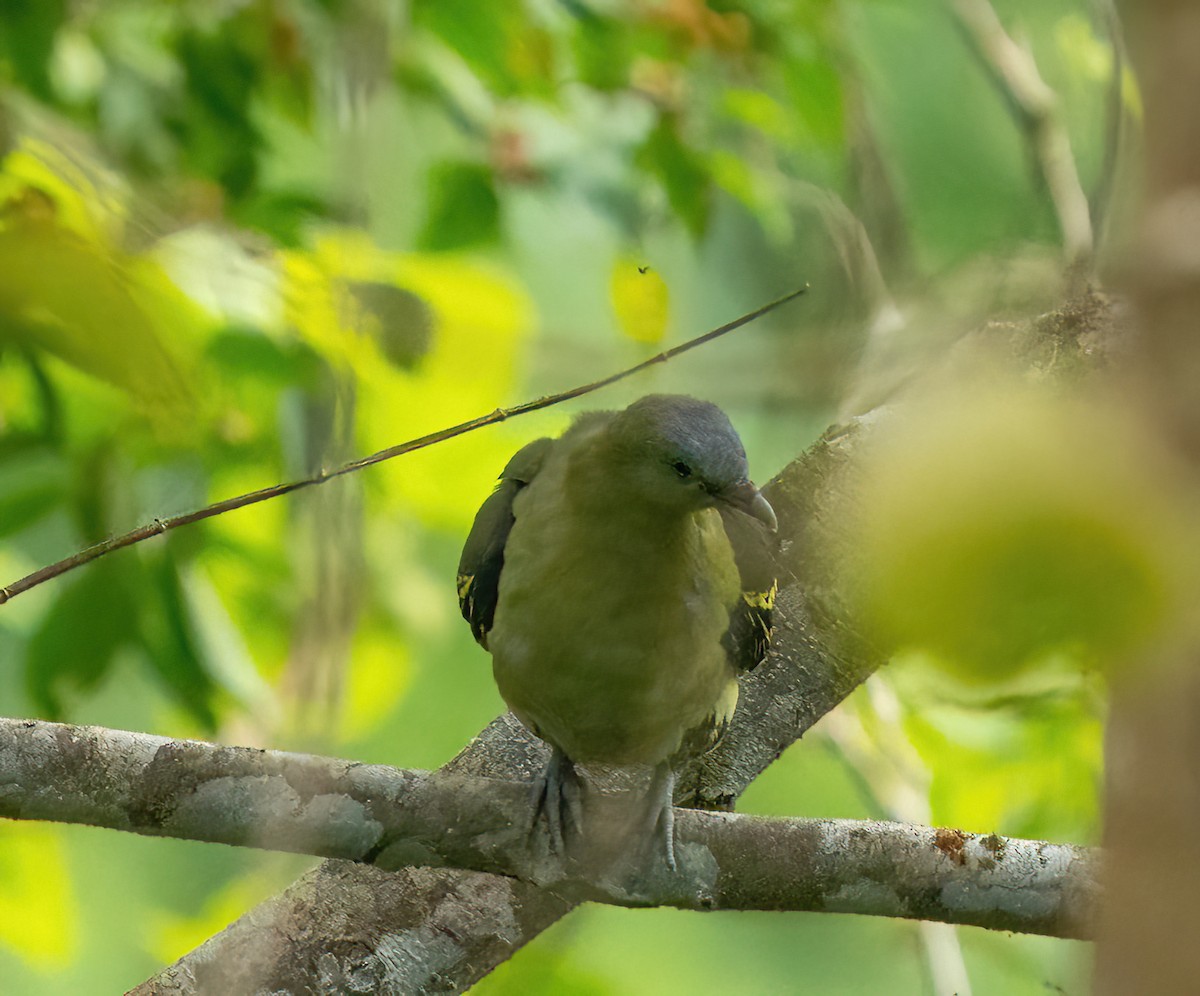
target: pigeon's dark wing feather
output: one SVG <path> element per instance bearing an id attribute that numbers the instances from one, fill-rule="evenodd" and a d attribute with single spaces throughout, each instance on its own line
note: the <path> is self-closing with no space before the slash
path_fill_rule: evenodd
<path id="1" fill-rule="evenodd" d="M 463 549 L 457 572 L 457 590 L 460 609 L 478 643 L 486 648 L 488 631 L 492 628 L 498 596 L 499 581 L 504 562 L 505 544 L 514 521 L 513 502 L 516 496 L 536 475 L 555 440 L 542 437 L 528 444 L 516 453 L 506 466 L 494 491 L 480 507 Z"/>

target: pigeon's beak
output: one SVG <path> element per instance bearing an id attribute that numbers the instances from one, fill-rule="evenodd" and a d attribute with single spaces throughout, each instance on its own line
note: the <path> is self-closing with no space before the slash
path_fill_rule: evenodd
<path id="1" fill-rule="evenodd" d="M 778 527 L 777 518 L 772 507 L 754 484 L 746 479 L 723 490 L 718 497 L 728 505 L 758 520 L 771 532 L 775 532 Z"/>

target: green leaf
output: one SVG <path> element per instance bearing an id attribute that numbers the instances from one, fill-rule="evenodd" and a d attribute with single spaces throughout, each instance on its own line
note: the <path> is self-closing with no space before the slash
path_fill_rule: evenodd
<path id="1" fill-rule="evenodd" d="M 177 45 L 177 54 L 186 77 L 185 102 L 170 123 L 192 168 L 216 179 L 235 200 L 250 193 L 258 178 L 258 154 L 264 142 L 252 117 L 251 103 L 260 80 L 261 66 L 243 47 L 244 39 L 239 33 L 240 18 L 225 22 L 218 33 L 191 31 L 181 33 Z"/>
<path id="2" fill-rule="evenodd" d="M 187 386 L 175 357 L 168 351 L 163 328 L 172 304 L 175 322 L 190 317 L 190 308 L 160 270 L 148 264 L 106 253 L 56 224 L 22 222 L 0 232 L 0 335 L 52 353 L 89 374 L 109 382 L 160 408 L 172 409 L 188 398 Z"/>
<path id="3" fill-rule="evenodd" d="M 637 153 L 636 162 L 639 167 L 659 180 L 665 191 L 671 206 L 695 238 L 700 239 L 706 231 L 711 208 L 712 194 L 711 178 L 701 156 L 684 144 L 679 133 L 678 119 L 671 115 L 664 115 Z"/>
<path id="4" fill-rule="evenodd" d="M 508 96 L 520 93 L 527 96 L 530 89 L 550 91 L 550 48 L 544 34 L 530 25 L 522 3 L 479 3 L 474 0 L 414 0 L 411 6 L 413 23 L 431 31 L 468 64 L 496 96 Z"/>
<path id="5" fill-rule="evenodd" d="M 829 58 L 798 59 L 785 64 L 785 74 L 792 110 L 802 123 L 804 129 L 813 142 L 821 149 L 840 150 L 845 142 L 845 112 L 842 79 L 834 63 Z"/>
<path id="6" fill-rule="evenodd" d="M 85 568 L 74 583 L 67 582 L 31 637 L 25 657 L 26 686 L 33 701 L 42 713 L 51 718 L 61 718 L 64 711 L 64 691 L 85 692 L 95 688 L 104 677 L 118 649 L 136 642 L 138 606 L 130 590 L 128 573 L 125 564 L 114 561 L 99 561 Z"/>
<path id="7" fill-rule="evenodd" d="M 43 448 L 16 452 L 0 460 L 0 537 L 15 534 L 58 508 L 61 504 L 68 487 L 67 469 L 58 457 Z"/>
<path id="8" fill-rule="evenodd" d="M 238 224 L 265 232 L 283 246 L 295 248 L 303 245 L 306 228 L 331 213 L 331 207 L 315 194 L 302 191 L 280 190 L 276 191 L 264 191 L 231 205 L 231 216 Z"/>
<path id="9" fill-rule="evenodd" d="M 591 11 L 580 4 L 573 4 L 570 11 L 580 20 L 573 39 L 579 79 L 600 91 L 615 91 L 628 87 L 631 57 L 629 28 L 610 18 Z"/>
<path id="10" fill-rule="evenodd" d="M 43 99 L 54 100 L 49 73 L 56 34 L 65 16 L 66 0 L 10 0 L 3 4 L 0 20 L 0 59 L 11 67 L 20 82 Z"/>
<path id="11" fill-rule="evenodd" d="M 324 362 L 309 345 L 296 340 L 276 340 L 255 329 L 230 326 L 214 335 L 205 349 L 205 360 L 216 368 L 224 381 L 229 382 L 241 379 L 252 381 L 255 389 L 296 387 L 311 388 L 318 383 L 325 369 Z"/>
<path id="12" fill-rule="evenodd" d="M 216 686 L 203 661 L 182 589 L 177 561 L 169 548 L 153 558 L 148 575 L 150 598 L 143 602 L 147 607 L 142 616 L 141 635 L 149 666 L 179 703 L 207 730 L 215 730 L 217 724 L 213 704 Z"/>
<path id="13" fill-rule="evenodd" d="M 418 241 L 421 248 L 434 251 L 453 250 L 493 243 L 499 238 L 499 203 L 490 170 L 483 165 L 465 162 L 447 162 L 439 165 L 430 172 L 429 214 Z"/>
<path id="14" fill-rule="evenodd" d="M 78 580 L 65 586 L 30 638 L 25 660 L 27 690 L 40 712 L 52 718 L 64 718 L 72 693 L 89 693 L 103 681 L 119 651 L 126 648 L 141 648 L 144 662 L 171 694 L 206 730 L 215 729 L 216 719 L 213 704 L 217 689 L 201 658 L 180 584 L 178 566 L 172 551 L 151 553 L 148 564 L 127 553 L 83 567 Z"/>

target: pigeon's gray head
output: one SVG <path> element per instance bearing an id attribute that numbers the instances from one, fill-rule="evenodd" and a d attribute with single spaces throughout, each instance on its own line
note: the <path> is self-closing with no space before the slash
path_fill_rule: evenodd
<path id="1" fill-rule="evenodd" d="M 619 455 L 623 475 L 636 496 L 652 504 L 688 511 L 725 504 L 757 518 L 773 530 L 776 525 L 773 510 L 749 479 L 748 465 L 743 445 L 726 415 L 714 404 L 681 395 L 650 395 L 637 400 L 614 418 L 609 428 L 609 438 Z"/>

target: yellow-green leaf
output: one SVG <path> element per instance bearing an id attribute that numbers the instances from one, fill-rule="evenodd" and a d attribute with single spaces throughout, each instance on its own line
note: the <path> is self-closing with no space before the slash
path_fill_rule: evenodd
<path id="1" fill-rule="evenodd" d="M 610 278 L 610 291 L 613 307 L 623 332 L 635 341 L 653 344 L 661 342 L 665 335 L 669 317 L 669 293 L 666 283 L 656 271 L 647 265 L 622 256 L 615 261 Z"/>
<path id="2" fill-rule="evenodd" d="M 1005 678 L 1054 654 L 1066 654 L 1081 663 L 1117 665 L 1163 626 L 1179 625 L 1187 576 L 1198 558 L 1196 533 L 1170 467 L 1156 454 L 1153 436 L 1117 419 L 1103 406 L 1087 405 L 1016 386 L 987 388 L 976 384 L 972 391 L 953 392 L 897 419 L 893 429 L 880 433 L 866 462 L 863 514 L 852 539 L 867 625 L 883 645 L 928 650 L 963 676 L 981 679 Z"/>
<path id="3" fill-rule="evenodd" d="M 29 822 L 0 824 L 0 943 L 11 948 L 34 967 L 50 968 L 63 964 L 73 955 L 77 943 L 78 914 L 58 828 Z"/>
<path id="4" fill-rule="evenodd" d="M 164 278 L 150 264 L 105 253 L 58 225 L 35 222 L 9 226 L 0 232 L 0 333 L 54 354 L 74 366 L 158 406 L 173 407 L 187 396 L 187 384 L 173 350 L 167 347 L 167 330 L 152 317 L 151 309 L 160 296 L 174 297 Z M 181 306 L 175 317 L 181 320 L 190 310 Z"/>

